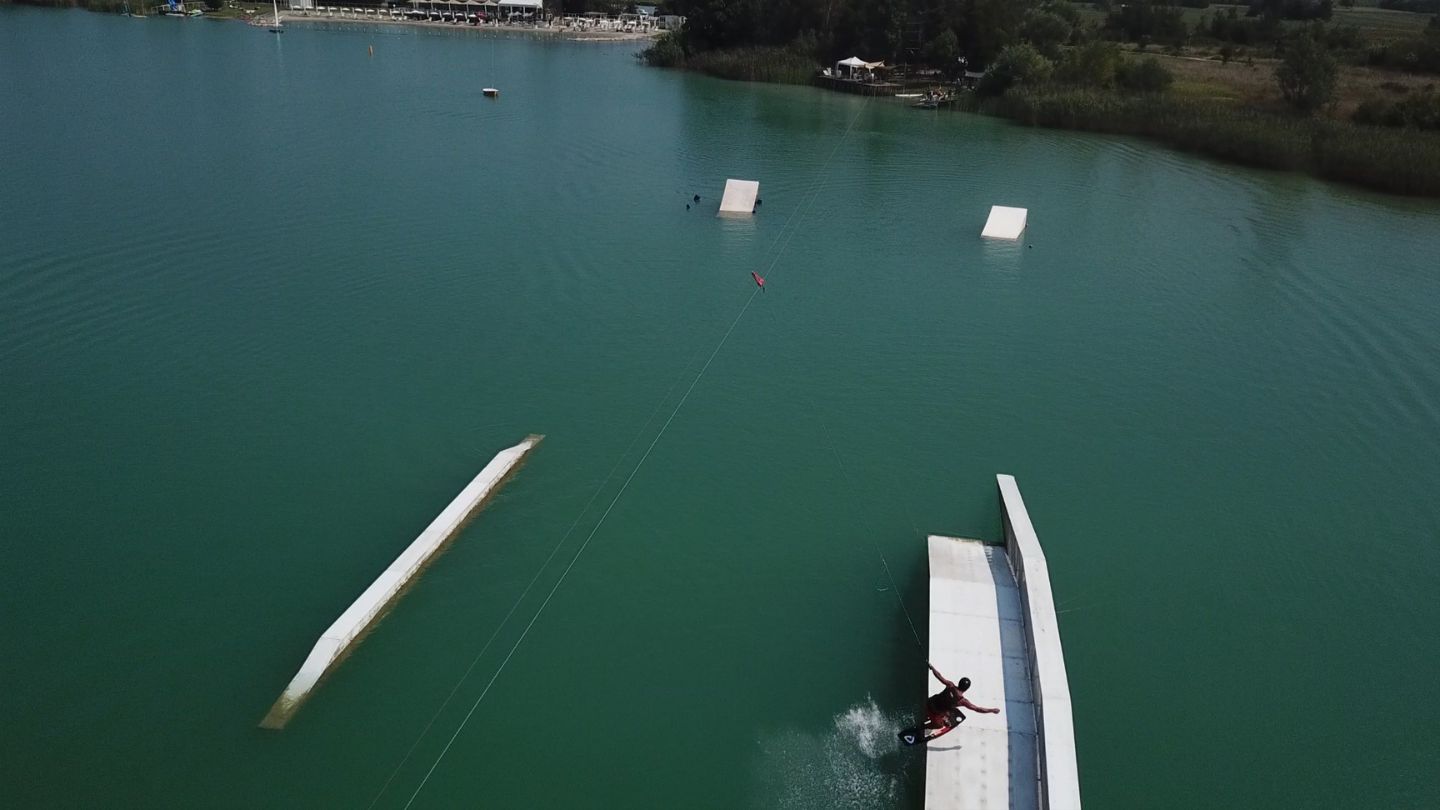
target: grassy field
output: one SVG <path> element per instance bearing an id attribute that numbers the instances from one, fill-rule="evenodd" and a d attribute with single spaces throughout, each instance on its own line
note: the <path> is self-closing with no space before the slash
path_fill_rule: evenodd
<path id="1" fill-rule="evenodd" d="M 1375 0 L 1357 0 L 1355 8 L 1342 8 L 1337 5 L 1333 13 L 1331 23 L 1356 27 L 1372 45 L 1420 35 L 1429 21 L 1429 15 L 1400 11 L 1381 9 L 1375 6 Z M 1202 18 L 1227 13 L 1233 7 L 1243 18 L 1249 6 L 1243 5 L 1215 4 L 1206 9 L 1182 8 L 1186 25 L 1193 29 Z M 1075 3 L 1084 21 L 1098 26 L 1103 24 L 1106 14 L 1090 3 Z M 1291 21 L 1286 26 L 1297 26 L 1305 23 Z"/>
<path id="2" fill-rule="evenodd" d="M 1177 77 L 1171 92 L 1178 97 L 1243 103 L 1265 107 L 1281 107 L 1281 101 L 1274 73 L 1278 59 L 1233 60 L 1226 65 L 1216 58 L 1154 54 Z M 1408 74 L 1365 67 L 1341 66 L 1336 102 L 1328 112 L 1331 117 L 1348 119 L 1360 103 L 1371 98 L 1396 98 L 1407 92 L 1440 89 L 1440 77 Z"/>

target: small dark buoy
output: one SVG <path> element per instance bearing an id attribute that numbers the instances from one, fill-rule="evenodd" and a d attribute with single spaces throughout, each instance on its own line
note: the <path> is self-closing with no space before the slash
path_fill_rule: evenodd
<path id="1" fill-rule="evenodd" d="M 696 194 L 693 197 L 693 201 L 697 203 L 701 200 L 701 199 L 700 195 Z"/>
<path id="2" fill-rule="evenodd" d="M 685 205 L 687 211 L 690 210 L 691 210 L 691 205 L 687 203 L 686 206 Z"/>
<path id="3" fill-rule="evenodd" d="M 1033 249 L 1033 244 L 1029 245 L 1027 245 L 1027 249 Z"/>
<path id="4" fill-rule="evenodd" d="M 755 201 L 755 206 L 757 207 L 762 204 L 763 200 L 757 197 Z"/>

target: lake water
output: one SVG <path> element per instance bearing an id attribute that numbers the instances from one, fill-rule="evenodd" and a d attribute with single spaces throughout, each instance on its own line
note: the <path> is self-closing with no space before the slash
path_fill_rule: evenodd
<path id="1" fill-rule="evenodd" d="M 0 792 L 12 806 L 404 806 L 454 736 L 414 803 L 418 807 L 918 807 L 924 764 L 894 749 L 891 732 L 920 702 L 924 671 L 876 548 L 924 632 L 925 531 L 999 539 L 994 473 L 1017 475 L 1050 560 L 1071 677 L 1083 794 L 1091 807 L 1433 807 L 1440 802 L 1440 632 L 1440 204 L 1371 195 L 1295 176 L 1239 170 L 1132 140 L 1017 128 L 1001 121 L 796 88 L 729 83 L 638 66 L 633 46 L 381 30 L 290 30 L 281 38 L 237 24 L 1 8 L 0 37 Z M 548 437 L 518 476 L 279 734 L 255 727 L 325 627 L 490 458 L 531 431 Z M 763 205 L 751 222 L 712 216 L 726 177 L 759 178 Z M 978 239 L 989 205 L 1028 206 L 1031 226 L 1020 246 Z M 752 301 L 752 269 L 769 281 Z"/>

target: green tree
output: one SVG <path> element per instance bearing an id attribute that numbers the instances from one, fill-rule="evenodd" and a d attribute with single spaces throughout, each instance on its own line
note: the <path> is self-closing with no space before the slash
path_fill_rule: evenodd
<path id="1" fill-rule="evenodd" d="M 942 70 L 948 74 L 952 74 L 956 71 L 961 54 L 958 37 L 952 29 L 947 28 L 940 34 L 929 41 L 924 47 L 923 55 L 927 63 Z"/>
<path id="2" fill-rule="evenodd" d="M 1029 15 L 1021 29 L 1021 37 L 1032 44 L 1041 53 L 1053 61 L 1060 58 L 1060 46 L 1069 40 L 1071 33 L 1071 25 L 1059 15 L 1046 11 L 1041 11 Z"/>
<path id="3" fill-rule="evenodd" d="M 1022 44 L 1008 46 L 1000 52 L 977 87 L 977 93 L 984 96 L 998 96 L 1018 85 L 1032 86 L 1044 83 L 1050 79 L 1054 64 L 1030 44 Z"/>
<path id="4" fill-rule="evenodd" d="M 754 43 L 758 31 L 758 23 L 760 16 L 759 0 L 696 0 L 688 4 L 685 31 L 687 39 L 698 49 L 725 48 Z"/>
<path id="5" fill-rule="evenodd" d="M 1276 68 L 1275 75 L 1283 98 L 1301 112 L 1311 114 L 1330 103 L 1334 96 L 1338 66 L 1312 28 L 1296 36 L 1287 43 L 1281 64 Z"/>

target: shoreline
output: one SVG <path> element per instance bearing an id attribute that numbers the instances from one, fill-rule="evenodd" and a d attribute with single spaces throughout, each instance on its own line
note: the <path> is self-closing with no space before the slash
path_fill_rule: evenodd
<path id="1" fill-rule="evenodd" d="M 472 25 L 408 19 L 396 20 L 388 17 L 364 18 L 300 15 L 293 11 L 280 14 L 281 23 L 287 26 L 293 24 L 312 26 L 335 24 L 348 27 L 359 26 L 389 26 L 448 31 L 461 31 L 480 34 L 487 33 L 519 34 L 539 38 L 549 38 L 582 42 L 639 42 L 658 38 L 660 32 L 579 31 L 566 28 L 499 24 Z M 236 18 L 247 24 L 252 24 L 251 19 Z"/>
<path id="2" fill-rule="evenodd" d="M 1159 146 L 1196 154 L 1220 163 L 1308 176 L 1318 180 L 1400 197 L 1440 199 L 1440 134 L 1411 128 L 1371 126 L 1343 118 L 1297 116 L 1264 101 L 1203 97 L 1181 93 L 1127 93 L 1111 88 L 1101 89 L 1058 85 L 1016 91 L 985 101 L 969 93 L 959 94 L 952 109 L 1004 120 L 1014 125 L 1142 138 Z M 802 84 L 778 68 L 771 79 L 762 76 L 775 62 L 761 53 L 735 61 L 698 65 L 693 57 L 673 68 L 732 82 Z M 818 84 L 812 78 L 803 84 L 823 93 L 841 92 Z"/>

